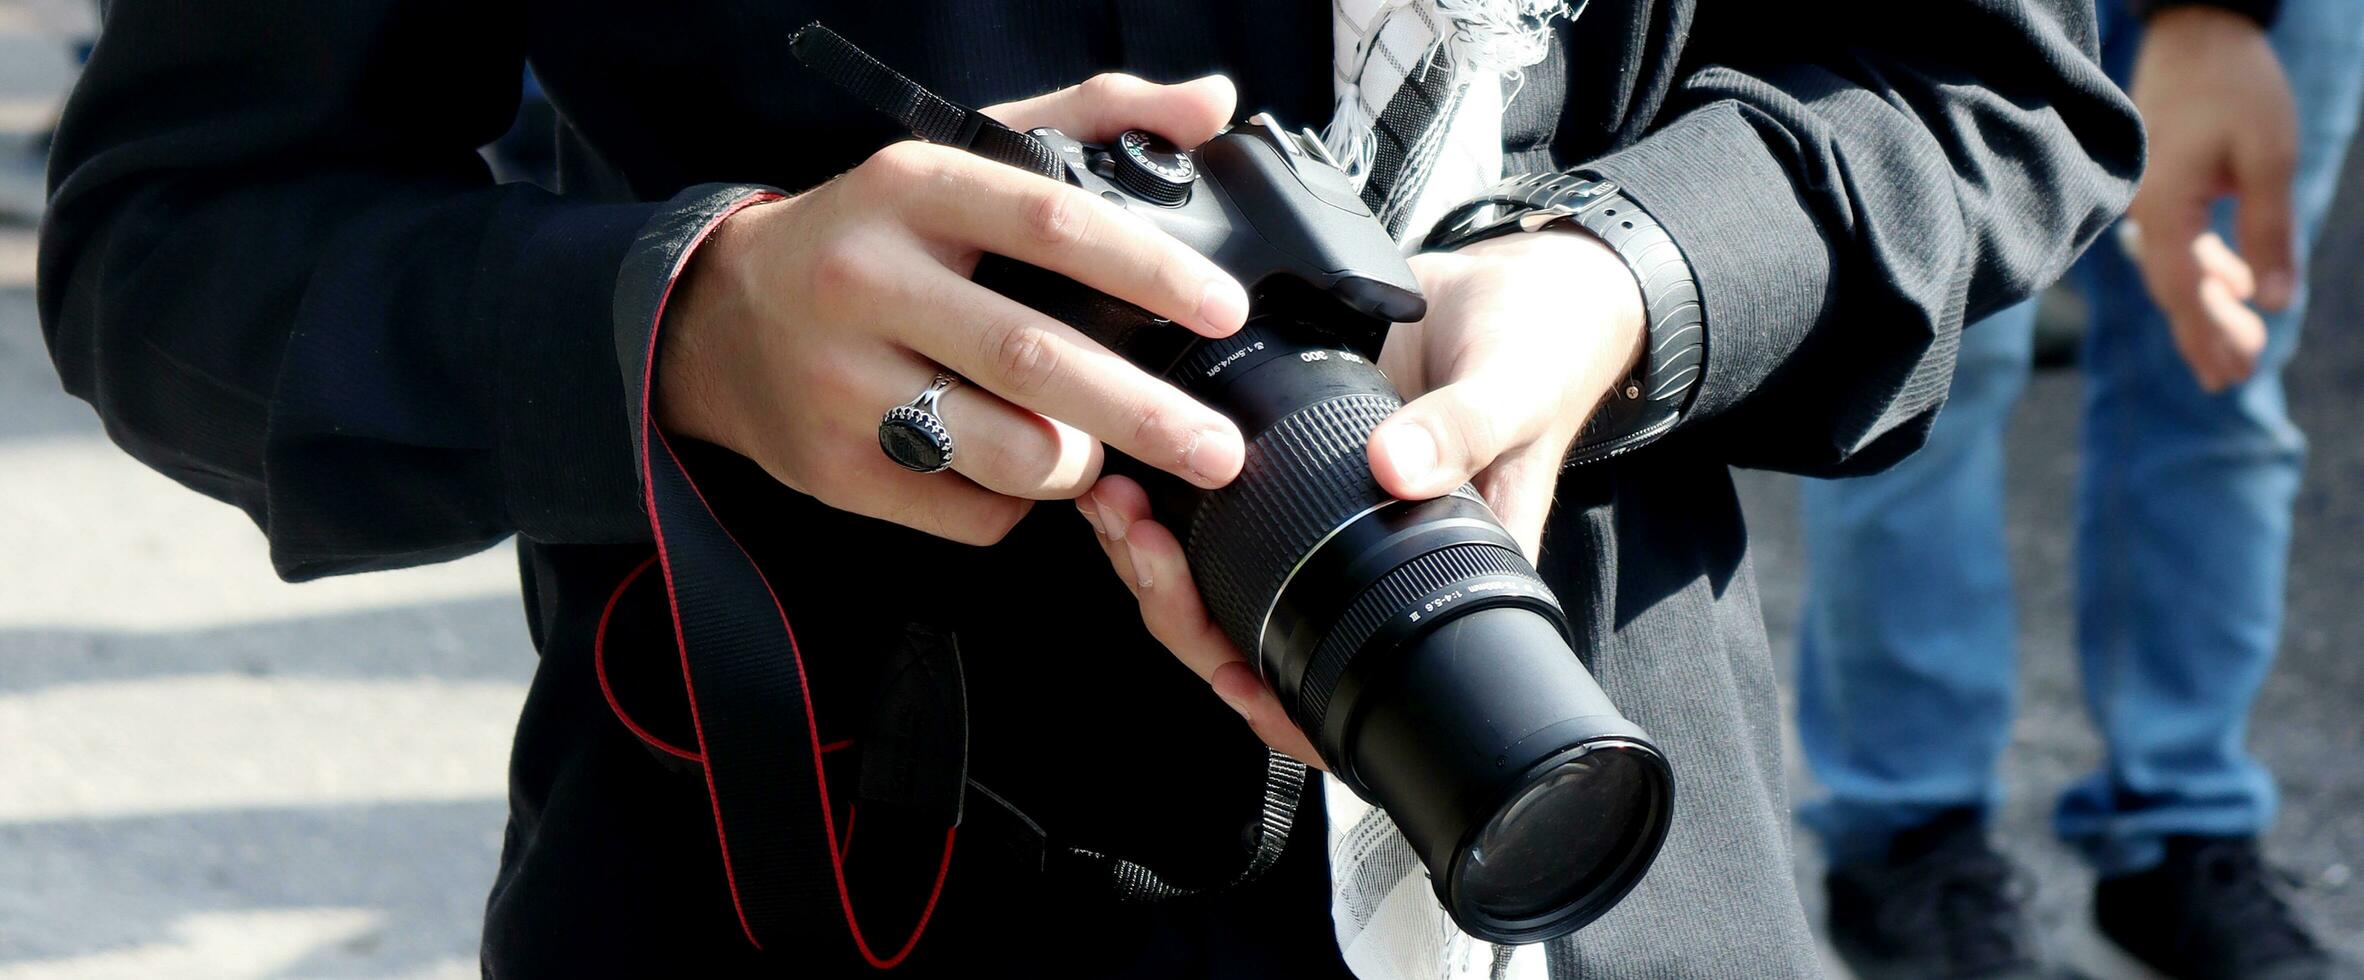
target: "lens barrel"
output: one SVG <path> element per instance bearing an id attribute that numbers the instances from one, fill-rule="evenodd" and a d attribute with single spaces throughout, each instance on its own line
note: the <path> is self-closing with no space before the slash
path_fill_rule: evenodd
<path id="1" fill-rule="evenodd" d="M 1465 932 L 1493 942 L 1533 942 L 1573 932 L 1615 904 L 1641 877 L 1665 837 L 1671 812 L 1672 771 L 1641 730 L 1619 714 L 1568 644 L 1566 616 L 1514 541 L 1470 488 L 1426 502 L 1395 501 L 1373 481 L 1365 449 L 1372 429 L 1402 403 L 1383 373 L 1315 322 L 1265 313 L 1232 337 L 1200 343 L 1182 357 L 1169 377 L 1237 422 L 1250 441 L 1242 476 L 1220 491 L 1188 491 L 1160 513 L 1179 516 L 1186 553 L 1211 616 L 1250 657 L 1341 780 L 1388 812 L 1428 868 L 1439 899 Z"/>

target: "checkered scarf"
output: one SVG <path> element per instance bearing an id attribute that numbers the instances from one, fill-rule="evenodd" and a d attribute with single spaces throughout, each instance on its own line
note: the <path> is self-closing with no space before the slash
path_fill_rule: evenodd
<path id="1" fill-rule="evenodd" d="M 1363 201 L 1408 251 L 1443 212 L 1483 191 L 1502 177 L 1501 112 L 1518 90 L 1521 71 L 1546 57 L 1553 18 L 1577 16 L 1565 0 L 1333 0 L 1334 82 L 1337 104 L 1324 141 L 1359 186 Z M 1334 927 L 1348 966 L 1363 980 L 1524 980 L 1548 975 L 1543 949 L 1485 944 L 1456 928 L 1433 896 L 1419 860 L 1385 812 L 1366 803 L 1333 777 L 1326 777 Z"/>
<path id="2" fill-rule="evenodd" d="M 1333 0 L 1333 80 L 1336 104 L 1324 141 L 1361 187 L 1363 200 L 1398 239 L 1416 238 L 1448 208 L 1481 192 L 1501 178 L 1501 117 L 1504 106 L 1517 93 L 1523 69 L 1545 59 L 1552 36 L 1550 21 L 1580 14 L 1584 0 L 1534 0 Z"/>

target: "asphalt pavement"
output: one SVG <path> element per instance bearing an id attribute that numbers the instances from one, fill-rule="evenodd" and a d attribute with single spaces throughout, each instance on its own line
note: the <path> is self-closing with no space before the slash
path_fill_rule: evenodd
<path id="1" fill-rule="evenodd" d="M 33 168 L 9 152 L 46 117 L 70 73 L 61 46 L 17 4 L 0 0 L 0 980 L 58 977 L 472 977 L 479 917 L 500 841 L 507 739 L 533 665 L 507 548 L 441 567 L 288 586 L 271 577 L 262 540 L 242 514 L 182 489 L 112 449 L 89 408 L 58 390 L 33 312 L 31 224 L 6 213 Z M 2300 885 L 2308 916 L 2350 956 L 2364 951 L 2364 666 L 2364 493 L 2364 154 L 2357 154 L 2315 268 L 2315 303 L 2289 394 L 2314 447 L 2302 497 L 2283 658 L 2260 703 L 2250 742 L 2281 777 L 2285 807 L 2267 849 Z M 2053 793 L 2097 762 L 2100 747 L 2080 712 L 2070 644 L 2068 527 L 2079 382 L 2073 371 L 2038 376 L 2013 421 L 2008 508 L 2022 614 L 2023 706 L 2005 771 L 2012 797 L 1998 827 L 2006 850 L 2031 872 L 2049 939 L 2082 958 L 2092 944 L 2083 909 L 2090 876 L 2045 830 Z M 1741 475 L 1769 622 L 1786 671 L 1800 578 L 1794 482 L 1784 476 Z M 1801 833 L 1798 877 L 1814 909 L 1819 858 Z"/>

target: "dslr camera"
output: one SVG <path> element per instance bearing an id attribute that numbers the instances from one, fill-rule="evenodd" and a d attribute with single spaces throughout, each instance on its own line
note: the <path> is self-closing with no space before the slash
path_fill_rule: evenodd
<path id="1" fill-rule="evenodd" d="M 1249 289 L 1251 317 L 1235 335 L 1211 340 L 1047 270 L 987 255 L 975 280 L 1061 320 L 1232 418 L 1248 441 L 1242 473 L 1212 492 L 1133 463 L 1159 521 L 1178 533 L 1210 614 L 1260 672 L 1340 781 L 1387 812 L 1424 863 L 1441 904 L 1464 931 L 1494 943 L 1529 943 L 1572 933 L 1613 907 L 1642 877 L 1668 833 L 1674 783 L 1665 757 L 1612 704 L 1574 650 L 1562 606 L 1472 487 L 1424 502 L 1394 499 L 1374 482 L 1365 449 L 1373 429 L 1403 402 L 1375 362 L 1391 324 L 1420 320 L 1427 305 L 1402 254 L 1317 137 L 1260 114 L 1188 152 L 1139 130 L 1102 147 L 1048 128 L 1020 134 L 935 96 L 816 25 L 792 41 L 800 59 L 921 135 L 1070 183 L 1134 213 L 1213 260 Z"/>
<path id="2" fill-rule="evenodd" d="M 1673 778 L 1663 755 L 1611 703 L 1572 649 L 1562 607 L 1472 487 L 1430 501 L 1395 500 L 1374 482 L 1365 450 L 1371 433 L 1403 400 L 1374 362 L 1391 324 L 1421 319 L 1427 305 L 1402 255 L 1315 134 L 1294 133 L 1262 113 L 1188 152 L 1138 130 L 1100 147 L 1045 128 L 1028 134 L 1057 157 L 1067 181 L 1134 212 L 1215 261 L 1250 290 L 1252 315 L 1236 335 L 1208 340 L 1048 271 L 989 258 L 977 280 L 1060 319 L 1231 417 L 1247 439 L 1246 465 L 1232 484 L 1211 492 L 1136 466 L 1159 520 L 1178 533 L 1210 614 L 1273 687 L 1339 780 L 1389 813 L 1427 867 L 1437 896 L 1463 930 L 1490 942 L 1529 943 L 1573 932 L 1612 907 L 1641 878 L 1668 832 Z"/>

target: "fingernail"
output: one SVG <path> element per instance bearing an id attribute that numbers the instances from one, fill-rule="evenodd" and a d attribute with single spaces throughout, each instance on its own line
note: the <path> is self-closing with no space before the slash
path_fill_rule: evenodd
<path id="1" fill-rule="evenodd" d="M 1245 720 L 1251 720 L 1249 706 L 1246 701 L 1236 699 L 1218 690 L 1216 692 L 1219 699 L 1241 716 Z"/>
<path id="2" fill-rule="evenodd" d="M 1236 282 L 1227 277 L 1217 277 L 1208 281 L 1204 288 L 1198 312 L 1201 323 L 1228 334 L 1243 325 L 1248 314 L 1249 300 L 1243 288 Z"/>
<path id="3" fill-rule="evenodd" d="M 1243 464 L 1244 450 L 1235 437 L 1225 432 L 1209 431 L 1202 433 L 1185 454 L 1184 463 L 1198 483 L 1209 489 L 1220 487 L 1235 477 Z"/>
<path id="4" fill-rule="evenodd" d="M 1143 589 L 1147 589 L 1152 586 L 1153 580 L 1149 570 L 1149 565 L 1142 555 L 1142 549 L 1137 545 L 1126 549 L 1126 553 L 1138 586 Z"/>
<path id="5" fill-rule="evenodd" d="M 1128 524 L 1121 513 L 1114 508 L 1109 507 L 1095 494 L 1089 495 L 1100 518 L 1098 526 L 1106 536 L 1115 541 L 1123 541 Z"/>
<path id="6" fill-rule="evenodd" d="M 1076 505 L 1079 512 L 1092 527 L 1096 534 L 1105 537 L 1107 532 L 1097 512 L 1096 505 L 1089 493 L 1076 499 Z"/>
<path id="7" fill-rule="evenodd" d="M 1438 461 L 1438 448 L 1433 436 L 1420 426 L 1412 424 L 1392 426 L 1382 434 L 1387 455 L 1399 475 L 1406 483 L 1416 486 L 1425 485 Z"/>

